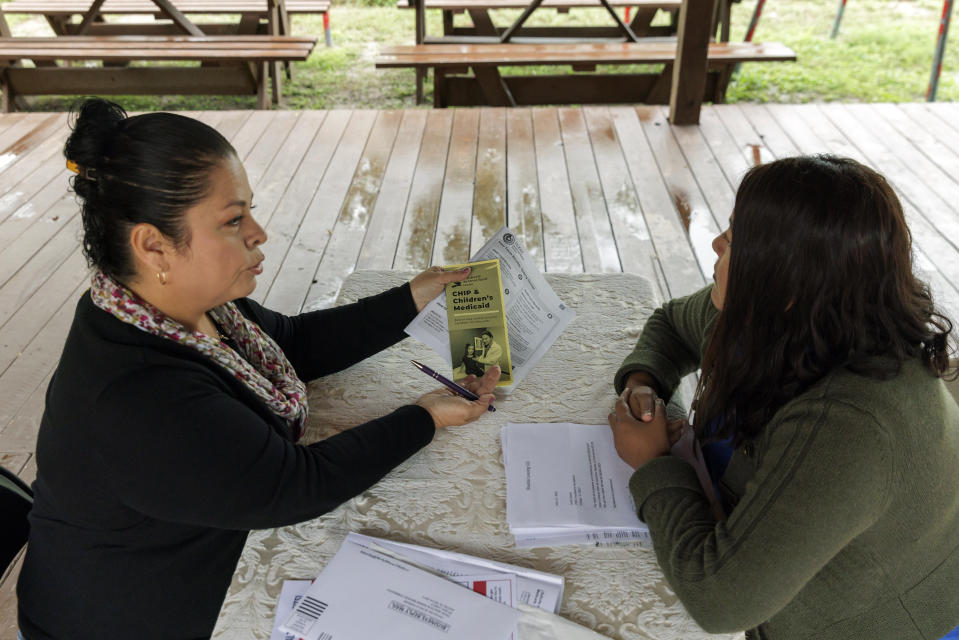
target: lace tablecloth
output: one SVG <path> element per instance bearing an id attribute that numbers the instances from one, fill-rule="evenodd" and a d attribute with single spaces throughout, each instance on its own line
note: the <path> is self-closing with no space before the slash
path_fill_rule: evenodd
<path id="1" fill-rule="evenodd" d="M 439 431 L 432 443 L 392 472 L 374 487 L 325 516 L 293 526 L 250 533 L 217 623 L 214 638 L 268 640 L 276 603 L 283 580 L 315 578 L 351 531 L 481 556 L 564 575 L 566 585 L 560 614 L 566 618 L 615 639 L 694 640 L 698 638 L 742 638 L 742 634 L 723 636 L 705 634 L 692 620 L 665 581 L 651 547 L 599 548 L 576 546 L 517 550 L 505 521 L 505 478 L 500 454 L 499 431 L 507 422 L 565 422 L 604 424 L 614 398 L 611 377 L 658 301 L 649 281 L 637 275 L 617 274 L 547 274 L 547 279 L 561 299 L 577 311 L 576 318 L 531 373 L 511 395 L 497 398 L 496 410 L 470 425 Z M 439 356 L 415 340 L 409 339 L 345 371 L 310 384 L 310 416 L 304 441 L 311 442 L 389 411 L 436 387 L 434 382 L 411 366 L 410 359 L 416 359 L 442 372 L 450 368 Z M 404 282 L 410 274 L 366 271 L 354 273 L 346 279 L 338 301 L 339 305 Z"/>

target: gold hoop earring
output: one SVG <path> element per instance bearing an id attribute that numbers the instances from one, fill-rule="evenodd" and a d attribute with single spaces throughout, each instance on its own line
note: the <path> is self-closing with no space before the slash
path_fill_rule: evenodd
<path id="1" fill-rule="evenodd" d="M 160 271 L 155 274 L 157 279 L 161 286 L 165 286 L 167 283 L 167 279 L 165 271 Z"/>

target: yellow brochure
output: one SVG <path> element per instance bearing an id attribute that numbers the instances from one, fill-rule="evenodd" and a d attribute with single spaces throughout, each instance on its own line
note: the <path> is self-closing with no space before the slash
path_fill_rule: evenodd
<path id="1" fill-rule="evenodd" d="M 464 378 L 470 374 L 481 376 L 490 366 L 499 365 L 502 373 L 498 386 L 509 386 L 512 382 L 512 374 L 504 300 L 499 259 L 482 261 L 444 267 L 448 270 L 460 269 L 466 266 L 471 268 L 470 275 L 463 281 L 446 284 L 446 296 L 449 338 L 454 381 Z"/>

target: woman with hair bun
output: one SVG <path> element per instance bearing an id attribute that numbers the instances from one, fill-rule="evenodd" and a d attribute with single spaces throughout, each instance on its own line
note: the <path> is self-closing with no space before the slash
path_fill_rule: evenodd
<path id="1" fill-rule="evenodd" d="M 927 286 L 915 277 L 910 236 L 900 203 L 884 177 L 855 161 L 829 156 L 788 158 L 750 169 L 738 190 L 729 228 L 712 241 L 717 257 L 713 284 L 692 295 L 670 301 L 655 312 L 613 380 L 620 397 L 609 417 L 618 454 L 635 469 L 629 485 L 640 518 L 649 526 L 657 557 L 668 581 L 693 617 L 710 633 L 746 631 L 747 639 L 935 640 L 959 624 L 959 408 L 943 382 L 949 371 L 951 321 L 937 312 Z M 663 408 L 684 376 L 699 368 L 701 375 L 689 420 L 667 421 Z"/>
<path id="2" fill-rule="evenodd" d="M 319 516 L 374 484 L 394 467 L 431 441 L 436 429 L 471 422 L 486 412 L 499 371 L 463 383 L 481 397 L 473 403 L 440 389 L 381 417 L 311 445 L 297 444 L 308 412 L 305 381 L 340 370 L 402 340 L 406 324 L 449 282 L 463 279 L 468 272 L 425 271 L 404 285 L 350 305 L 286 317 L 247 299 L 261 270 L 266 234 L 251 214 L 253 196 L 243 166 L 225 137 L 199 121 L 167 112 L 130 117 L 115 103 L 92 98 L 81 105 L 64 150 L 83 215 L 85 253 L 93 269 L 91 288 L 81 296 L 61 359 L 48 388 L 37 444 L 37 474 L 28 548 L 17 586 L 20 630 L 25 640 L 101 638 L 202 638 L 210 635 L 249 529 L 284 526 Z"/>

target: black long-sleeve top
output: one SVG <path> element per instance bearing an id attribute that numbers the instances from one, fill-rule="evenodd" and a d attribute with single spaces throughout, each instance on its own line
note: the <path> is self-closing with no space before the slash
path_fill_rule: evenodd
<path id="1" fill-rule="evenodd" d="M 80 299 L 59 365 L 49 385 L 37 443 L 37 475 L 28 549 L 17 587 L 20 628 L 27 640 L 47 638 L 197 638 L 210 636 L 249 529 L 283 526 L 319 516 L 371 486 L 398 464 L 431 441 L 435 430 L 428 411 L 413 404 L 307 447 L 293 443 L 290 428 L 229 372 L 193 349 L 147 333 L 94 306 L 88 292 Z M 287 317 L 247 300 L 237 300 L 238 309 L 277 341 L 303 381 L 341 370 L 403 339 L 403 329 L 416 313 L 408 284 L 350 305 Z"/>

